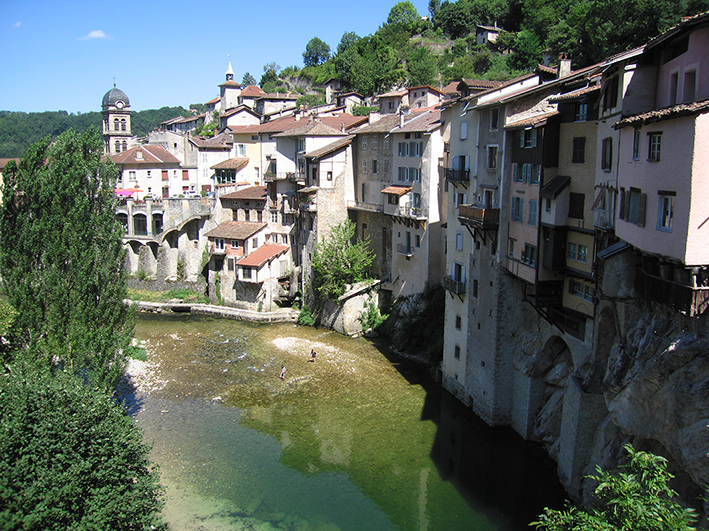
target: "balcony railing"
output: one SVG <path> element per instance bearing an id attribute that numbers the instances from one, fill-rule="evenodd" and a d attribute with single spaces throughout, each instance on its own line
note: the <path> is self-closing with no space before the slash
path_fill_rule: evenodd
<path id="1" fill-rule="evenodd" d="M 442 277 L 442 282 L 443 288 L 452 293 L 457 295 L 461 295 L 466 293 L 466 284 L 465 280 L 457 280 L 447 275 Z"/>
<path id="2" fill-rule="evenodd" d="M 450 182 L 455 182 L 468 183 L 470 180 L 470 170 L 462 170 L 444 167 L 443 170 L 445 179 Z"/>
<path id="3" fill-rule="evenodd" d="M 427 210 L 420 207 L 416 207 L 406 204 L 408 205 L 399 206 L 398 211 L 398 215 L 405 217 L 415 218 L 419 219 L 427 217 Z"/>
<path id="4" fill-rule="evenodd" d="M 593 214 L 594 216 L 594 227 L 606 230 L 612 229 L 614 228 L 615 212 L 611 210 L 605 210 L 595 209 Z"/>
<path id="5" fill-rule="evenodd" d="M 397 251 L 398 253 L 406 256 L 409 257 L 413 256 L 413 247 L 409 245 L 403 244 L 397 244 Z"/>
<path id="6" fill-rule="evenodd" d="M 709 287 L 694 287 L 653 275 L 638 267 L 634 286 L 644 298 L 670 306 L 676 310 L 692 317 L 703 314 L 709 307 Z"/>
<path id="7" fill-rule="evenodd" d="M 458 212 L 458 218 L 461 223 L 477 228 L 488 229 L 496 228 L 499 226 L 500 208 L 487 208 L 471 205 L 459 205 Z"/>
<path id="8" fill-rule="evenodd" d="M 379 204 L 375 204 L 359 201 L 348 200 L 347 203 L 348 208 L 357 210 L 361 210 L 371 212 L 384 212 L 385 210 L 383 205 Z"/>

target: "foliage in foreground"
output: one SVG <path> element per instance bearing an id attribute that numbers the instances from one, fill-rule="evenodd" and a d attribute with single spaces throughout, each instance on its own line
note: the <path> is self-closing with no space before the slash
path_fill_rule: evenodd
<path id="1" fill-rule="evenodd" d="M 112 163 L 102 162 L 103 141 L 99 129 L 93 128 L 80 135 L 68 131 L 51 143 L 49 137 L 31 146 L 17 168 L 11 163 L 5 168 L 2 204 L 0 208 L 0 274 L 9 302 L 17 312 L 14 321 L 18 349 L 46 368 L 56 364 L 87 378 L 95 385 L 112 390 L 125 369 L 125 357 L 122 351 L 132 335 L 128 311 L 122 302 L 126 297 L 125 274 L 123 268 L 122 228 L 116 217 L 114 188 L 117 171 Z"/>
<path id="2" fill-rule="evenodd" d="M 598 474 L 588 477 L 598 482 L 594 493 L 598 501 L 597 507 L 589 511 L 573 507 L 562 510 L 552 510 L 547 508 L 537 521 L 530 524 L 539 529 L 550 531 L 614 531 L 618 530 L 647 531 L 692 531 L 696 528 L 690 526 L 697 520 L 694 509 L 686 509 L 673 500 L 677 493 L 668 486 L 673 476 L 667 471 L 667 463 L 664 458 L 647 452 L 637 451 L 630 445 L 625 445 L 630 460 L 624 471 L 617 474 L 612 474 L 597 468 Z"/>
<path id="3" fill-rule="evenodd" d="M 162 491 L 156 473 L 150 471 L 148 456 L 149 449 L 142 444 L 140 431 L 129 416 L 104 392 L 91 388 L 72 375 L 59 372 L 55 374 L 30 372 L 18 364 L 0 377 L 0 497 L 0 530 L 84 530 L 113 529 L 130 530 L 165 529 L 158 516 L 162 506 Z"/>
<path id="4" fill-rule="evenodd" d="M 347 285 L 362 281 L 367 279 L 367 273 L 374 259 L 374 254 L 369 245 L 369 239 L 355 241 L 356 224 L 349 219 L 331 228 L 331 233 L 316 245 L 312 263 L 313 277 L 313 287 L 316 293 L 334 301 L 345 293 Z"/>

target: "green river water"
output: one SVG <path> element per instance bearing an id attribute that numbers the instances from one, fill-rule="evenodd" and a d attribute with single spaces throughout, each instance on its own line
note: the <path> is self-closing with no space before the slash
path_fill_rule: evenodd
<path id="1" fill-rule="evenodd" d="M 140 386 L 127 405 L 152 446 L 151 459 L 160 466 L 161 482 L 166 488 L 165 519 L 172 530 L 263 530 L 336 531 L 383 530 L 522 530 L 545 505 L 559 507 L 564 497 L 552 465 L 538 446 L 526 443 L 508 429 L 491 429 L 429 379 L 427 370 L 414 363 L 390 356 L 385 345 L 362 339 L 352 339 L 330 331 L 285 324 L 255 324 L 199 316 L 141 314 L 136 325 L 136 336 L 148 352 L 147 377 L 135 377 Z M 317 351 L 316 363 L 309 362 L 311 347 Z M 285 380 L 279 378 L 282 364 L 287 368 Z"/>

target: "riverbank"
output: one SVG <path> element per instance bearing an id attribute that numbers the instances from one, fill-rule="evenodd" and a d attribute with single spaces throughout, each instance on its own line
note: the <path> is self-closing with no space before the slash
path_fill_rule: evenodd
<path id="1" fill-rule="evenodd" d="M 297 322 L 299 311 L 292 308 L 280 308 L 276 311 L 266 312 L 258 312 L 230 307 L 198 303 L 185 302 L 179 299 L 165 302 L 156 302 L 123 300 L 127 306 L 135 308 L 139 311 L 155 313 L 188 313 L 202 315 L 207 315 L 224 318 L 255 322 L 276 323 Z"/>

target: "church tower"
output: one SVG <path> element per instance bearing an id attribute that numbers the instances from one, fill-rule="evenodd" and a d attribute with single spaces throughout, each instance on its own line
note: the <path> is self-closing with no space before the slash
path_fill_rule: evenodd
<path id="1" fill-rule="evenodd" d="M 239 98 L 241 94 L 241 85 L 234 81 L 234 73 L 232 67 L 231 61 L 229 61 L 226 73 L 226 81 L 220 85 L 220 112 L 223 113 L 228 110 L 237 107 L 239 104 Z"/>
<path id="2" fill-rule="evenodd" d="M 104 151 L 107 155 L 113 155 L 127 150 L 132 136 L 130 119 L 132 111 L 130 109 L 130 103 L 126 94 L 114 85 L 114 87 L 107 92 L 103 97 L 102 103 Z"/>

